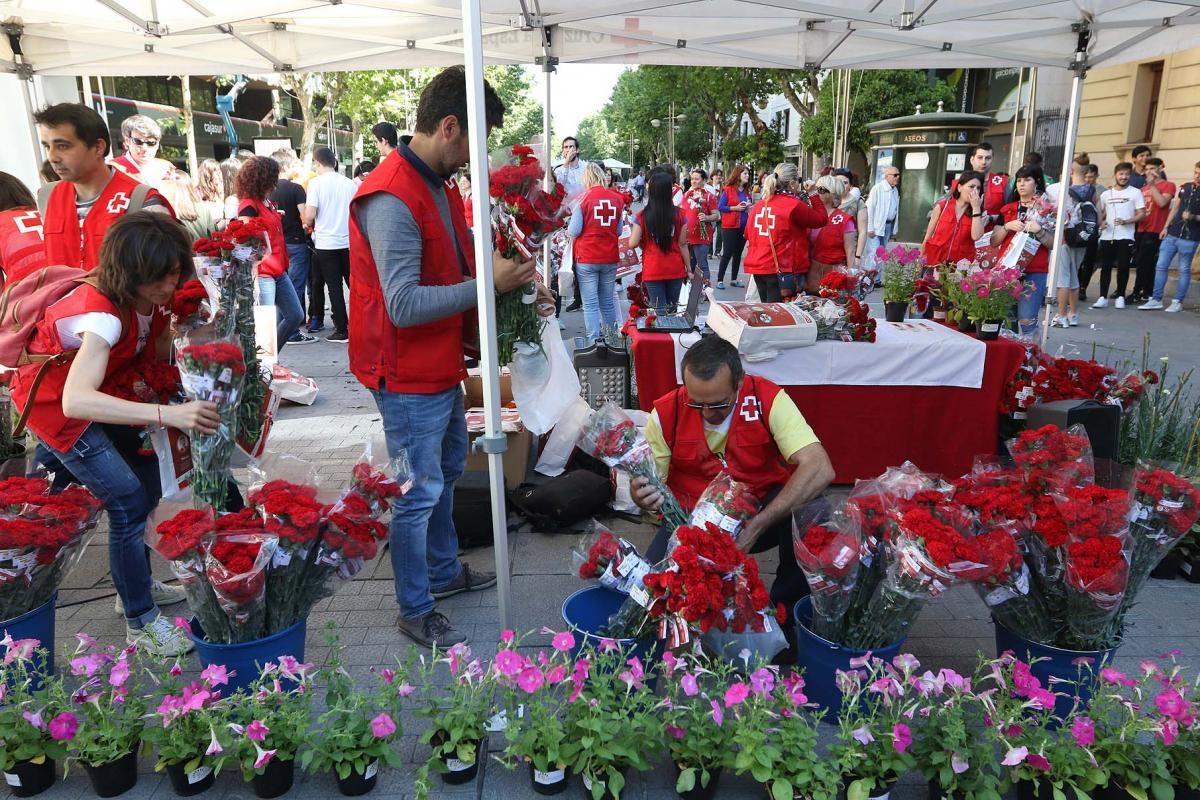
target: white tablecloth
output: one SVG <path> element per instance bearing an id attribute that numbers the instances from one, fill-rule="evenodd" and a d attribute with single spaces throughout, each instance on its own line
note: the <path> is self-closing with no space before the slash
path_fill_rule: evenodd
<path id="1" fill-rule="evenodd" d="M 890 323 L 879 319 L 876 343 L 821 341 L 812 346 L 785 350 L 774 359 L 752 363 L 743 362 L 748 373 L 764 377 L 779 385 L 868 385 L 945 386 L 977 389 L 981 387 L 986 355 L 986 344 L 946 326 L 929 320 L 909 320 L 903 323 Z M 698 340 L 699 334 L 671 334 L 674 342 L 676 380 L 682 384 L 680 364 L 688 346 Z"/>

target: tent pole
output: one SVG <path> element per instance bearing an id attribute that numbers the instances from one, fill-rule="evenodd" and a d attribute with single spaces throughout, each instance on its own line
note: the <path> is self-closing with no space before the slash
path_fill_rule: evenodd
<path id="1" fill-rule="evenodd" d="M 550 193 L 553 180 L 551 130 L 551 82 L 554 68 L 548 56 L 543 62 L 544 85 L 545 92 L 543 115 L 544 157 L 543 163 L 545 171 L 543 183 L 543 190 Z M 542 281 L 548 288 L 551 284 L 551 237 L 546 237 L 543 247 Z"/>
<path id="2" fill-rule="evenodd" d="M 496 313 L 493 277 L 491 226 L 482 222 L 473 228 L 480 338 L 485 431 L 475 442 L 475 448 L 487 453 L 496 568 L 499 620 L 502 628 L 511 627 L 509 549 L 502 458 L 508 444 L 500 422 L 500 395 L 498 353 L 496 347 Z M 480 0 L 461 0 L 464 35 L 464 58 L 468 107 L 470 159 L 473 178 L 472 185 L 473 203 L 477 221 L 490 220 L 490 207 L 487 139 L 488 135 L 485 108 Z"/>
<path id="3" fill-rule="evenodd" d="M 1047 292 L 1056 291 L 1056 274 L 1059 267 L 1060 255 L 1065 246 L 1064 231 L 1067 220 L 1066 209 L 1066 202 L 1071 184 L 1072 169 L 1085 70 L 1080 68 L 1075 70 L 1072 85 L 1068 121 L 1065 136 L 1062 170 L 1060 180 L 1059 200 L 1056 211 L 1056 221 L 1047 275 Z M 1047 345 L 1050 326 L 1052 306 L 1046 302 L 1041 333 L 1041 346 L 1044 351 Z M 1060 315 L 1065 310 L 1059 309 Z"/>
<path id="4" fill-rule="evenodd" d="M 1021 95 L 1023 88 L 1024 68 L 1019 68 L 1018 80 L 1012 126 L 1010 137 L 1010 151 L 1008 171 L 1014 175 L 1018 167 L 1016 159 L 1017 153 L 1017 134 L 1018 122 L 1021 106 Z"/>

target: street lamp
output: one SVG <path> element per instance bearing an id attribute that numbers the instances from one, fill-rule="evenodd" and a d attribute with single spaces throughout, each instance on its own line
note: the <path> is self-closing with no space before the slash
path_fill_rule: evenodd
<path id="1" fill-rule="evenodd" d="M 675 164 L 675 145 L 674 138 L 675 131 L 679 129 L 679 124 L 685 121 L 686 117 L 685 113 L 675 114 L 675 105 L 673 100 L 670 104 L 670 115 L 667 119 L 668 125 L 669 159 L 673 167 Z M 656 119 L 650 119 L 652 127 L 658 128 L 663 124 L 664 120 Z"/>

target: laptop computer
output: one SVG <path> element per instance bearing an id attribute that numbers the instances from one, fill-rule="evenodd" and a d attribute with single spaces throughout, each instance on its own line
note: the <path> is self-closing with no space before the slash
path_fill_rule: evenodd
<path id="1" fill-rule="evenodd" d="M 696 320 L 701 298 L 703 294 L 703 275 L 694 271 L 691 276 L 691 281 L 686 309 L 682 314 L 669 316 L 660 316 L 651 321 L 644 317 L 637 319 L 637 330 L 642 331 L 673 333 L 682 333 L 691 332 L 696 329 Z"/>

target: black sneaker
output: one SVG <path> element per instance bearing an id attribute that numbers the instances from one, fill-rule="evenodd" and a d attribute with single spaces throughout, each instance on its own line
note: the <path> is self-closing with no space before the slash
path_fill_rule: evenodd
<path id="1" fill-rule="evenodd" d="M 323 320 L 321 320 L 315 317 L 311 317 L 307 327 L 308 333 L 316 333 L 324 330 Z"/>
<path id="2" fill-rule="evenodd" d="M 296 345 L 309 344 L 319 341 L 318 337 L 312 336 L 301 332 L 297 332 L 287 339 L 287 343 Z"/>
<path id="3" fill-rule="evenodd" d="M 466 635 L 451 626 L 447 617 L 437 611 L 432 611 L 422 617 L 414 619 L 398 618 L 398 628 L 400 632 L 421 646 L 429 648 L 435 646 L 442 649 L 467 641 Z"/>
<path id="4" fill-rule="evenodd" d="M 582 307 L 581 303 L 572 302 L 569 306 L 564 309 L 565 312 L 571 312 L 580 310 Z"/>
<path id="5" fill-rule="evenodd" d="M 328 337 L 327 336 L 325 341 L 337 343 L 348 343 L 348 333 L 343 331 L 339 332 L 336 332 Z"/>
<path id="6" fill-rule="evenodd" d="M 460 593 L 483 590 L 494 586 L 497 579 L 495 573 L 475 571 L 468 564 L 463 564 L 459 577 L 442 587 L 432 589 L 431 594 L 436 599 L 443 599 Z"/>

